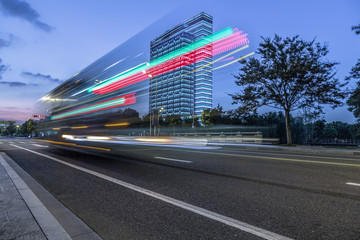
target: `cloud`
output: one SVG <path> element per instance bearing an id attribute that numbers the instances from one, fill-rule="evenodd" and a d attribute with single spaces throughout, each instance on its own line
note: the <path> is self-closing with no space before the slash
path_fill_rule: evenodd
<path id="1" fill-rule="evenodd" d="M 14 38 L 15 37 L 11 34 L 9 34 L 9 39 L 6 39 L 0 38 L 0 49 L 2 48 L 9 47 L 11 45 Z"/>
<path id="2" fill-rule="evenodd" d="M 16 17 L 29 22 L 40 29 L 46 32 L 50 32 L 53 28 L 47 24 L 43 22 L 39 21 L 40 14 L 34 9 L 30 6 L 30 4 L 24 1 L 18 0 L 0 0 L 0 4 L 2 7 L 0 8 L 4 14 L 14 17 Z"/>
<path id="3" fill-rule="evenodd" d="M 11 87 L 19 87 L 28 86 L 28 84 L 21 82 L 11 81 L 13 82 L 5 81 L 0 81 L 0 84 L 7 85 Z"/>
<path id="4" fill-rule="evenodd" d="M 1 64 L 2 63 L 2 59 L 0 58 L 0 81 L 2 78 L 1 74 L 2 75 L 8 68 L 9 67 L 3 64 Z"/>
<path id="5" fill-rule="evenodd" d="M 64 82 L 64 81 L 59 79 L 53 78 L 49 75 L 45 75 L 40 73 L 35 74 L 30 72 L 22 72 L 21 75 L 26 78 L 30 78 L 30 79 L 34 80 L 49 81 L 53 83 L 59 83 L 57 84 Z"/>
<path id="6" fill-rule="evenodd" d="M 3 120 L 9 120 L 24 121 L 28 119 L 29 119 L 33 112 L 33 110 L 28 108 L 20 109 L 22 108 L 12 107 L 8 107 L 9 110 L 4 110 L 3 106 L 2 108 L 1 106 L 0 113 L 0 119 Z"/>

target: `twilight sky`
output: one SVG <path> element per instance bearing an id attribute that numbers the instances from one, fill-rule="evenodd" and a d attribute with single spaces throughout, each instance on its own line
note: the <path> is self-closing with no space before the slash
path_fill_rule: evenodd
<path id="1" fill-rule="evenodd" d="M 305 40 L 315 40 L 322 43 L 328 42 L 330 52 L 327 59 L 340 62 L 337 67 L 339 79 L 344 79 L 360 55 L 360 37 L 351 32 L 351 26 L 360 24 L 360 0 L 334 0 L 272 1 L 262 0 L 244 1 L 240 0 L 228 1 L 192 1 L 179 5 L 179 1 L 159 0 L 152 1 L 76 0 L 49 1 L 45 0 L 0 0 L 0 119 L 16 120 L 21 122 L 38 113 L 34 103 L 52 89 L 148 26 L 154 24 L 159 34 L 180 21 L 184 20 L 201 11 L 209 12 L 214 18 L 214 32 L 227 27 L 235 27 L 247 33 L 250 41 L 250 51 L 255 51 L 262 36 L 274 37 L 274 33 L 284 37 L 298 35 Z M 213 105 L 221 104 L 227 109 L 235 108 L 228 94 L 237 90 L 232 75 L 238 73 L 239 65 L 237 63 L 221 70 L 214 79 L 214 94 Z M 339 121 L 354 122 L 354 118 L 346 106 L 335 110 L 325 108 L 327 121 Z M 173 16 L 173 22 L 161 22 L 161 18 Z M 349 87 L 356 85 L 352 81 Z"/>

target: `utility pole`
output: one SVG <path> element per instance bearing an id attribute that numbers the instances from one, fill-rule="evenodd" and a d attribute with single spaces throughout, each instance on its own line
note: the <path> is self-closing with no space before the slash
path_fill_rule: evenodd
<path id="1" fill-rule="evenodd" d="M 150 96 L 149 105 L 150 105 L 149 110 L 149 119 L 150 117 L 149 121 L 150 123 L 149 132 L 149 136 L 153 135 L 152 134 L 152 105 L 151 107 L 152 103 L 151 104 L 152 100 L 152 78 L 150 76 L 152 75 L 149 75 L 150 79 L 150 87 L 149 92 Z"/>
<path id="2" fill-rule="evenodd" d="M 157 136 L 157 126 L 159 122 L 158 112 L 157 105 L 157 78 L 154 80 L 156 81 L 155 84 L 156 84 L 155 89 L 155 111 L 157 112 L 154 112 L 154 136 Z M 155 119 L 155 115 L 156 117 L 156 122 Z M 149 76 L 152 77 L 152 75 Z"/>

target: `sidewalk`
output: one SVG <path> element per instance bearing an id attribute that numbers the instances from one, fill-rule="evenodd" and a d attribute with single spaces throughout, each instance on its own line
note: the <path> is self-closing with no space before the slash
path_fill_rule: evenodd
<path id="1" fill-rule="evenodd" d="M 98 235 L 58 201 L 29 175 L 25 172 L 11 159 L 5 153 L 0 153 L 0 239 L 40 239 L 61 240 L 74 239 L 78 240 L 83 239 L 101 239 Z M 41 201 L 37 196 L 41 196 Z"/>
<path id="2" fill-rule="evenodd" d="M 17 238 L 28 239 L 46 239 L 46 238 L 39 225 L 33 216 L 28 207 L 21 196 L 17 188 L 14 184 L 8 172 L 6 171 L 4 166 L 9 166 L 1 156 L 0 158 L 0 225 L 0 239 L 13 239 Z M 9 169 L 15 180 L 16 176 Z"/>
<path id="3" fill-rule="evenodd" d="M 244 149 L 263 150 L 264 150 L 291 152 L 307 153 L 324 154 L 342 156 L 353 156 L 360 157 L 360 149 L 358 148 L 353 149 L 337 148 L 327 148 L 320 146 L 311 146 L 303 145 L 291 146 L 269 145 L 254 144 L 238 143 L 230 143 L 214 142 L 210 142 L 206 144 L 208 145 L 221 146 L 226 146 L 240 148 Z"/>

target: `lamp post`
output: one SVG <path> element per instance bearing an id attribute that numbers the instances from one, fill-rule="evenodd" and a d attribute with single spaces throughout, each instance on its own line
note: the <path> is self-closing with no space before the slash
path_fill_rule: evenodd
<path id="1" fill-rule="evenodd" d="M 157 126 L 159 123 L 159 115 L 157 107 L 157 77 L 155 80 L 155 109 L 156 117 L 156 121 L 154 121 L 154 136 L 157 136 Z M 148 75 L 151 77 L 152 77 L 152 75 Z M 154 117 L 155 119 L 155 116 Z"/>
<path id="2" fill-rule="evenodd" d="M 152 126 L 152 111 L 150 106 L 149 118 L 150 126 L 149 132 L 149 136 L 151 136 Z"/>
<path id="3" fill-rule="evenodd" d="M 152 98 L 153 94 L 152 89 L 152 76 L 150 73 L 148 76 L 150 79 L 150 87 L 149 91 L 150 97 L 150 101 L 149 99 L 150 105 L 149 114 L 150 119 L 149 124 L 150 122 L 149 131 L 149 136 L 152 136 L 152 125 L 154 124 L 153 117 L 154 115 L 152 107 Z M 143 73 L 146 74 L 145 70 Z M 154 127 L 155 129 L 155 126 Z"/>
<path id="4" fill-rule="evenodd" d="M 158 127 L 158 131 L 157 136 L 159 136 L 160 132 L 160 124 L 161 126 L 160 121 L 160 113 L 166 108 L 163 107 L 162 106 L 158 112 L 158 124 L 159 122 Z"/>
<path id="5" fill-rule="evenodd" d="M 151 136 L 152 128 L 152 105 L 151 107 L 152 103 L 151 104 L 152 100 L 152 83 L 150 75 L 149 74 L 150 80 L 150 85 L 149 92 L 150 96 L 149 103 L 150 108 L 149 109 L 149 126 L 150 124 L 149 129 L 149 136 Z"/>

